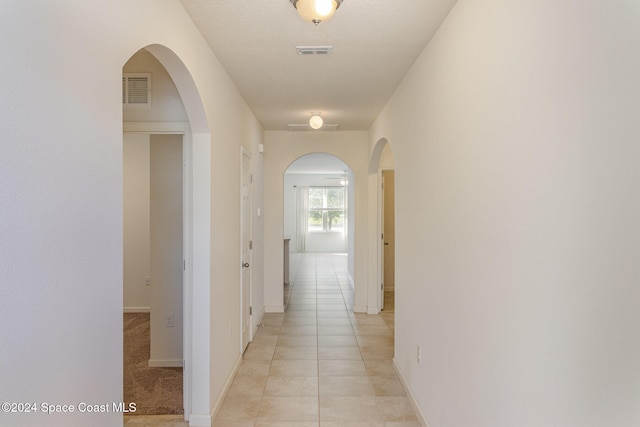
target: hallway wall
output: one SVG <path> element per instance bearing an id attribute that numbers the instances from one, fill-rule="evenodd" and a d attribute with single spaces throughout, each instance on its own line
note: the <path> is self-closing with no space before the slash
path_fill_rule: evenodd
<path id="1" fill-rule="evenodd" d="M 192 224 L 202 231 L 196 237 L 197 262 L 200 266 L 195 286 L 200 296 L 193 305 L 199 316 L 193 322 L 205 331 L 194 338 L 194 363 L 202 373 L 193 378 L 199 392 L 193 402 L 194 422 L 205 423 L 239 357 L 239 214 L 240 144 L 255 152 L 262 141 L 262 129 L 233 84 L 181 6 L 174 0 L 116 0 L 106 3 L 63 0 L 55 2 L 6 2 L 0 15 L 0 38 L 3 59 L 0 76 L 6 83 L 0 105 L 4 125 L 0 145 L 0 236 L 0 320 L 5 328 L 0 337 L 0 373 L 4 401 L 66 404 L 119 402 L 122 398 L 122 291 L 123 187 L 121 78 L 123 65 L 137 50 L 154 42 L 169 47 L 186 66 L 182 69 L 176 60 L 169 71 L 180 74 L 178 89 L 196 90 L 202 99 L 183 99 L 190 120 L 195 150 L 208 155 L 195 157 L 194 198 L 199 215 Z M 0 424 L 16 426 L 87 425 L 106 427 L 121 423 L 120 413 L 98 414 L 66 413 L 53 415 L 0 413 Z M 157 45 L 154 51 L 168 58 L 172 55 Z M 258 248 L 256 258 L 263 258 Z"/>
<path id="2" fill-rule="evenodd" d="M 460 0 L 383 110 L 371 129 L 370 144 L 386 137 L 392 145 L 396 171 L 397 244 L 396 285 L 396 364 L 430 426 L 525 427 L 541 426 L 592 427 L 606 425 L 628 427 L 640 425 L 640 294 L 638 285 L 640 250 L 640 168 L 640 91 L 640 7 L 636 1 L 560 1 Z M 417 363 L 417 345 L 422 347 L 422 364 Z"/>
<path id="3" fill-rule="evenodd" d="M 184 197 L 183 184 L 183 135 L 150 135 L 150 270 L 151 284 L 150 339 L 150 366 L 183 366 L 184 355 L 183 348 L 183 292 L 184 228 L 183 201 Z"/>
<path id="4" fill-rule="evenodd" d="M 265 306 L 269 312 L 283 311 L 283 277 L 284 197 L 283 192 L 284 172 L 293 161 L 305 154 L 323 152 L 331 154 L 341 159 L 348 165 L 355 175 L 354 197 L 355 201 L 355 239 L 354 248 L 355 260 L 352 272 L 355 282 L 355 310 L 366 311 L 366 243 L 367 153 L 367 133 L 354 131 L 344 132 L 306 132 L 266 131 L 264 138 L 265 150 L 263 155 L 265 171 L 264 188 L 264 203 L 265 256 L 264 260 Z"/>
<path id="5" fill-rule="evenodd" d="M 147 279 L 151 285 L 150 244 L 150 135 L 142 133 L 123 133 L 123 232 L 123 306 L 124 312 L 149 312 L 151 308 L 151 286 L 147 284 Z"/>

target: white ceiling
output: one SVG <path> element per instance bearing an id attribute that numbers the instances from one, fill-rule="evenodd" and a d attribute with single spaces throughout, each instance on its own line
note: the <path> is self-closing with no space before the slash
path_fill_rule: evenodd
<path id="1" fill-rule="evenodd" d="M 321 112 L 326 123 L 339 124 L 339 130 L 367 130 L 412 64 L 436 31 L 454 4 L 456 0 L 345 0 L 332 19 L 317 26 L 302 20 L 289 0 L 180 0 L 184 7 L 240 90 L 241 94 L 266 130 L 286 130 L 288 124 L 306 123 L 311 112 Z M 299 46 L 333 45 L 333 55 L 300 56 L 295 50 Z"/>

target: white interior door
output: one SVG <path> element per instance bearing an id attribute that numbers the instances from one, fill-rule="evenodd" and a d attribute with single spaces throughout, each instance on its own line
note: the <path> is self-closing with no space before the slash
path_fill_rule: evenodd
<path id="1" fill-rule="evenodd" d="M 385 305 L 385 291 L 393 291 L 395 287 L 395 207 L 394 193 L 395 187 L 394 174 L 394 170 L 383 170 L 381 176 L 382 182 L 381 201 L 381 205 L 380 209 L 382 230 L 381 241 L 382 248 L 381 252 L 382 258 L 381 263 L 381 273 L 382 283 L 380 287 L 380 310 L 384 309 Z"/>
<path id="2" fill-rule="evenodd" d="M 385 272 L 384 267 L 384 225 L 385 218 L 384 217 L 384 208 L 385 204 L 384 199 L 384 171 L 379 172 L 379 199 L 378 214 L 380 218 L 379 229 L 380 234 L 379 235 L 380 239 L 378 243 L 379 269 L 379 277 L 380 285 L 378 289 L 379 295 L 378 294 L 379 310 L 384 310 L 384 276 Z"/>
<path id="3" fill-rule="evenodd" d="M 250 340 L 251 330 L 251 300 L 250 296 L 251 282 L 251 248 L 252 244 L 251 239 L 251 155 L 246 149 L 242 149 L 241 162 L 241 232 L 241 314 L 242 346 L 241 351 L 244 352 Z"/>
<path id="4" fill-rule="evenodd" d="M 383 171 L 384 183 L 384 203 L 383 207 L 384 215 L 384 245 L 384 289 L 387 291 L 394 291 L 395 286 L 395 213 L 394 190 L 395 186 L 393 170 Z"/>

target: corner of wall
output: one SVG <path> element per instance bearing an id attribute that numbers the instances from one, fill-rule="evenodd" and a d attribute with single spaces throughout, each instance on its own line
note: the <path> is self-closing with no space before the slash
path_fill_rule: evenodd
<path id="1" fill-rule="evenodd" d="M 209 427 L 212 425 L 213 417 L 212 415 L 194 415 L 192 414 L 189 418 L 189 426 L 192 427 Z"/>
<path id="2" fill-rule="evenodd" d="M 228 393 L 234 378 L 240 366 L 243 359 L 241 353 L 237 359 L 229 375 L 228 375 L 222 390 L 215 403 L 209 420 L 209 424 L 207 424 L 203 427 L 210 427 L 215 419 Z M 189 421 L 190 426 L 196 425 L 191 423 L 191 417 Z M 200 427 L 200 423 L 196 426 Z"/>
<path id="3" fill-rule="evenodd" d="M 265 312 L 268 313 L 284 313 L 285 306 L 283 305 L 277 305 L 275 306 L 265 306 Z"/>

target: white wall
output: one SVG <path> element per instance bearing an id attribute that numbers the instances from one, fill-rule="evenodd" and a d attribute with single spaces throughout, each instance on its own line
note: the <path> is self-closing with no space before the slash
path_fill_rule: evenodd
<path id="1" fill-rule="evenodd" d="M 228 111 L 218 111 L 216 121 L 214 136 L 220 142 L 212 154 L 211 171 L 212 192 L 211 269 L 213 287 L 211 295 L 211 357 L 215 403 L 219 405 L 223 389 L 232 378 L 228 375 L 241 362 L 240 293 L 240 208 L 241 204 L 240 195 L 240 144 L 252 153 L 252 166 L 255 172 L 259 167 L 258 144 L 262 143 L 262 129 L 235 90 L 228 86 L 229 93 L 219 93 L 227 103 Z M 251 298 L 255 313 L 263 313 L 260 284 L 262 267 L 259 262 L 252 267 L 252 293 Z M 255 213 L 254 220 L 254 248 L 251 259 L 259 260 L 263 259 L 262 248 L 259 234 L 260 220 Z M 252 196 L 260 200 L 260 187 L 261 177 L 254 173 L 254 180 L 259 184 L 252 187 Z M 252 319 L 255 328 L 258 317 Z M 251 206 L 260 206 L 256 202 Z"/>
<path id="2" fill-rule="evenodd" d="M 251 256 L 251 303 L 253 310 L 253 314 L 251 319 L 252 325 L 252 333 L 256 332 L 258 327 L 262 322 L 265 307 L 264 298 L 264 257 L 263 253 L 264 241 L 264 236 L 263 213 L 264 209 L 263 192 L 263 156 L 259 153 L 257 144 L 263 142 L 255 139 L 247 141 L 247 146 L 251 149 L 253 154 L 251 164 L 253 171 L 254 180 L 252 185 L 253 211 L 252 234 L 253 248 Z"/>
<path id="3" fill-rule="evenodd" d="M 396 166 L 396 305 L 396 364 L 430 427 L 467 426 L 487 427 L 534 426 L 594 427 L 605 425 L 627 427 L 640 425 L 640 294 L 638 285 L 640 249 L 640 177 L 638 173 L 640 160 L 640 91 L 640 5 L 634 1 L 560 1 L 460 0 L 383 110 L 371 129 L 371 144 L 385 137 L 391 144 Z M 416 362 L 416 348 L 422 346 L 422 365 Z"/>
<path id="4" fill-rule="evenodd" d="M 124 211 L 123 220 L 123 244 L 124 248 L 123 259 L 123 304 L 125 312 L 149 312 L 151 305 L 151 299 L 150 234 L 150 164 L 149 135 L 142 133 L 125 133 L 123 140 L 123 207 Z M 149 285 L 146 284 L 149 277 Z"/>
<path id="5" fill-rule="evenodd" d="M 150 252 L 151 290 L 150 341 L 150 366 L 182 366 L 183 354 L 183 180 L 183 135 L 150 135 Z"/>
<path id="6" fill-rule="evenodd" d="M 362 221 L 367 218 L 365 211 L 366 202 L 360 199 L 367 196 L 365 192 L 366 182 L 361 183 L 359 187 L 358 197 L 356 197 L 356 176 L 353 170 L 348 169 L 347 173 L 347 177 L 349 184 L 347 188 L 347 236 L 346 240 L 348 257 L 347 260 L 347 269 L 353 279 L 355 277 L 356 265 L 355 253 L 356 249 L 356 230 L 358 230 L 358 236 L 363 235 L 366 228 L 366 223 L 357 226 L 356 221 L 356 214 L 358 210 L 358 220 Z M 361 270 L 360 275 L 363 276 L 360 285 L 360 289 L 359 293 L 366 293 L 366 287 L 365 270 Z M 361 241 L 358 246 L 360 251 L 365 251 L 367 246 L 366 241 Z M 362 253 L 359 258 L 359 262 L 364 262 L 366 254 Z M 359 171 L 360 180 L 364 180 L 364 171 Z M 360 305 L 356 307 L 359 311 L 364 311 L 364 306 Z M 361 301 L 365 301 L 365 295 L 356 297 Z"/>
<path id="7" fill-rule="evenodd" d="M 367 272 L 366 268 L 367 240 L 367 218 L 366 211 L 367 189 L 367 132 L 310 132 L 300 133 L 273 131 L 266 131 L 264 139 L 265 150 L 264 155 L 264 229 L 265 247 L 264 256 L 265 304 L 267 311 L 283 311 L 283 250 L 284 224 L 283 211 L 284 201 L 283 188 L 284 172 L 293 161 L 305 154 L 321 152 L 332 154 L 345 162 L 353 172 L 354 203 L 355 245 L 352 253 L 355 255 L 354 267 L 355 293 L 355 310 L 366 311 L 367 299 Z"/>
<path id="8" fill-rule="evenodd" d="M 0 105 L 4 125 L 0 145 L 0 219 L 0 284 L 0 319 L 6 330 L 0 337 L 0 373 L 4 400 L 64 403 L 121 401 L 122 393 L 123 164 L 121 86 L 122 66 L 136 51 L 150 44 L 181 92 L 193 134 L 194 164 L 194 278 L 194 370 L 193 423 L 210 423 L 210 414 L 239 358 L 239 268 L 235 268 L 239 252 L 239 145 L 257 146 L 262 137 L 261 129 L 230 79 L 178 2 L 167 0 L 112 1 L 108 3 L 64 1 L 54 2 L 7 2 L 0 17 L 0 49 L 3 58 L 0 76 L 5 83 Z M 52 426 L 73 425 L 112 426 L 121 423 L 121 414 L 59 414 L 54 417 L 41 413 L 22 415 L 0 413 L 0 424 L 16 426 Z M 228 339 L 228 324 L 236 334 Z"/>
<path id="9" fill-rule="evenodd" d="M 183 354 L 183 211 L 182 163 L 183 149 L 183 134 L 154 134 L 125 132 L 123 142 L 124 158 L 124 312 L 150 312 L 151 332 L 151 366 L 182 366 Z M 168 315 L 172 316 L 171 327 L 166 324 Z"/>
<path id="10" fill-rule="evenodd" d="M 303 186 L 299 183 L 298 174 L 284 174 L 283 180 L 284 184 L 283 193 L 283 238 L 291 238 L 290 247 L 290 251 L 295 253 L 297 246 L 297 197 L 298 185 Z"/>

